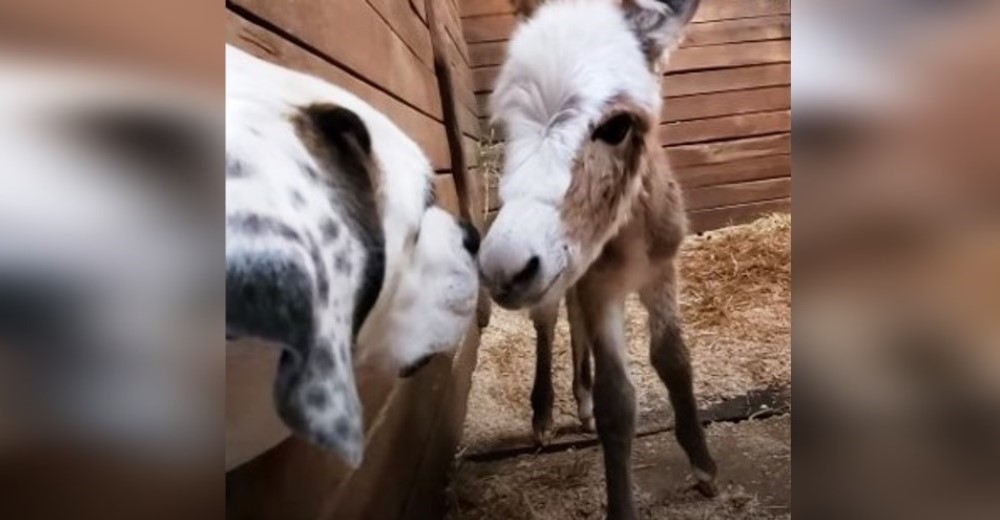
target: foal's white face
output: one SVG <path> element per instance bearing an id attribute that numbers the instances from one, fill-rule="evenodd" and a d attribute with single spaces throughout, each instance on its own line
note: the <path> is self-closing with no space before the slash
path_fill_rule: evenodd
<path id="1" fill-rule="evenodd" d="M 584 273 L 627 219 L 640 190 L 644 156 L 660 110 L 659 72 L 654 69 L 663 51 L 675 44 L 698 4 L 698 0 L 647 1 L 577 0 L 549 2 L 514 33 L 491 101 L 494 118 L 504 126 L 508 140 L 499 194 L 504 204 L 484 242 L 480 256 L 480 275 L 498 304 L 510 308 L 530 306 L 560 295 Z"/>

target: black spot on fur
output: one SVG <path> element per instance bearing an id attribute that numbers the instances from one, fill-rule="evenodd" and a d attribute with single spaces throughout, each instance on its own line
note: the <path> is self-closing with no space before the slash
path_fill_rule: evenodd
<path id="1" fill-rule="evenodd" d="M 329 404 L 329 397 L 326 391 L 322 387 L 314 386 L 307 390 L 305 398 L 307 406 L 318 408 L 326 408 Z"/>
<path id="2" fill-rule="evenodd" d="M 351 275 L 352 268 L 351 264 L 343 253 L 339 253 L 341 254 L 337 254 L 334 260 L 334 269 L 339 273 L 347 275 Z"/>
<path id="3" fill-rule="evenodd" d="M 306 201 L 304 195 L 298 190 L 294 189 L 290 191 L 290 198 L 293 208 L 298 209 L 303 209 L 306 205 Z"/>
<path id="4" fill-rule="evenodd" d="M 343 145 L 343 141 L 352 140 L 364 154 L 370 154 L 371 150 L 370 136 L 364 123 L 359 116 L 352 111 L 336 105 L 313 105 L 307 111 L 314 125 L 325 138 L 331 142 Z"/>
<path id="5" fill-rule="evenodd" d="M 298 232 L 287 224 L 274 218 L 256 214 L 244 213 L 230 216 L 226 219 L 227 232 L 232 231 L 258 236 L 266 235 L 277 236 L 284 238 L 297 243 L 302 243 L 302 239 Z"/>
<path id="6" fill-rule="evenodd" d="M 303 353 L 309 348 L 314 329 L 313 313 L 312 283 L 305 268 L 296 259 L 275 255 L 260 255 L 226 259 L 226 329 L 236 334 L 254 336 L 282 343 Z M 291 364 L 294 360 L 283 354 L 282 361 Z"/>
<path id="7" fill-rule="evenodd" d="M 379 242 L 378 247 L 369 248 L 366 253 L 366 262 L 363 267 L 361 283 L 356 293 L 353 332 L 355 336 L 377 300 L 384 279 L 385 261 L 383 244 Z"/>
<path id="8" fill-rule="evenodd" d="M 304 108 L 298 118 L 294 119 L 300 138 L 324 170 L 321 174 L 323 183 L 331 190 L 331 203 L 341 211 L 343 222 L 352 234 L 360 240 L 364 256 L 361 281 L 356 290 L 352 329 L 355 336 L 375 303 L 382 286 L 385 266 L 384 236 L 377 204 L 373 177 L 377 176 L 376 165 L 372 158 L 370 137 L 363 121 L 353 111 L 331 104 L 315 104 Z M 341 263 L 341 268 L 354 269 L 349 264 Z"/>
<path id="9" fill-rule="evenodd" d="M 326 265 L 321 255 L 320 250 L 312 236 L 309 236 L 308 245 L 310 258 L 314 265 L 316 277 L 316 282 L 319 304 L 325 307 L 329 297 L 329 277 L 327 271 Z"/>
<path id="10" fill-rule="evenodd" d="M 248 176 L 248 172 L 244 164 L 241 160 L 227 156 L 226 171 L 226 178 L 244 178 Z"/>
<path id="11" fill-rule="evenodd" d="M 433 206 L 437 203 L 437 199 L 436 186 L 431 182 L 425 196 L 425 210 Z"/>
<path id="12" fill-rule="evenodd" d="M 336 422 L 334 428 L 335 435 L 342 439 L 347 438 L 351 436 L 351 428 L 349 423 L 346 418 L 339 418 Z"/>
<path id="13" fill-rule="evenodd" d="M 332 350 L 332 346 L 329 342 L 324 340 L 317 346 L 315 351 L 312 355 L 312 368 L 316 371 L 318 376 L 327 376 L 335 370 L 337 365 L 337 361 Z"/>
<path id="14" fill-rule="evenodd" d="M 334 241 L 340 236 L 340 229 L 338 224 L 332 219 L 328 218 L 322 222 L 320 226 L 322 235 L 323 243 L 329 243 Z"/>

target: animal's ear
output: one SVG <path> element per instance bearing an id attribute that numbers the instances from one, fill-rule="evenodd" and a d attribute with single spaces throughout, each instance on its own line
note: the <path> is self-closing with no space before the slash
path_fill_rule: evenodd
<path id="1" fill-rule="evenodd" d="M 516 14 L 517 14 L 523 18 L 529 18 L 544 0 L 510 0 L 513 6 Z"/>
<path id="2" fill-rule="evenodd" d="M 622 0 L 622 7 L 625 11 L 627 20 L 638 37 L 645 53 L 650 63 L 655 63 L 660 59 L 663 53 L 675 47 L 679 42 L 683 34 L 684 27 L 692 20 L 701 0 Z"/>
<path id="3" fill-rule="evenodd" d="M 309 347 L 282 351 L 275 383 L 274 395 L 279 415 L 291 429 L 311 442 L 336 453 L 353 468 L 357 468 L 362 461 L 365 442 L 362 410 L 354 378 L 348 339 L 328 338 L 319 337 Z"/>
<path id="4" fill-rule="evenodd" d="M 332 104 L 314 104 L 305 108 L 303 112 L 311 127 L 327 144 L 332 146 L 342 153 L 348 150 L 359 151 L 365 155 L 371 154 L 371 139 L 367 129 L 360 117 L 351 110 Z"/>

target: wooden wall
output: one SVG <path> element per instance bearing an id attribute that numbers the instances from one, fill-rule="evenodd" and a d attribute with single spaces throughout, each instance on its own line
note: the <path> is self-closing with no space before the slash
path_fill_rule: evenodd
<path id="1" fill-rule="evenodd" d="M 270 395 L 276 352 L 261 348 L 230 346 L 227 350 L 227 510 L 229 518 L 428 518 L 443 512 L 445 477 L 461 434 L 467 396 L 479 342 L 479 330 L 474 324 L 453 358 L 437 358 L 410 380 L 401 380 L 364 368 L 355 370 L 364 410 L 368 442 L 362 467 L 351 472 L 338 459 L 289 434 L 273 414 Z M 226 41 L 268 61 L 319 76 L 355 93 L 389 116 L 424 149 L 434 167 L 439 203 L 454 213 L 470 216 L 479 223 L 484 196 L 477 179 L 456 162 L 474 165 L 479 132 L 468 49 L 463 41 L 458 6 L 454 0 L 436 0 L 432 7 L 423 0 L 299 0 L 293 3 L 261 0 L 229 0 L 227 4 Z M 451 82 L 439 81 L 444 74 Z M 448 82 L 451 90 L 440 90 Z"/>
<path id="2" fill-rule="evenodd" d="M 790 210 L 791 176 L 790 58 L 791 54 L 790 0 L 703 0 L 684 41 L 671 57 L 662 86 L 664 101 L 659 137 L 685 190 L 693 230 L 700 231 L 746 221 L 766 212 Z M 488 134 L 488 98 L 504 56 L 506 42 L 518 21 L 508 0 L 460 0 L 465 39 L 471 60 L 473 83 L 481 125 Z M 487 206 L 494 212 L 499 203 L 491 196 Z"/>

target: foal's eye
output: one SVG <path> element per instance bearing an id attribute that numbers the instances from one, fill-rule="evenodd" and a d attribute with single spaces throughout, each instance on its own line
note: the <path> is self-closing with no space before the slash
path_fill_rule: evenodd
<path id="1" fill-rule="evenodd" d="M 623 113 L 615 116 L 606 121 L 594 130 L 590 140 L 600 140 L 611 145 L 617 145 L 621 143 L 628 134 L 632 127 L 633 123 L 632 117 L 628 114 Z"/>

